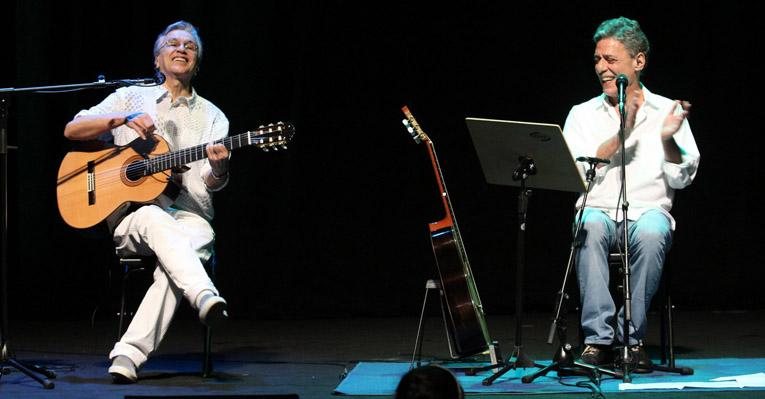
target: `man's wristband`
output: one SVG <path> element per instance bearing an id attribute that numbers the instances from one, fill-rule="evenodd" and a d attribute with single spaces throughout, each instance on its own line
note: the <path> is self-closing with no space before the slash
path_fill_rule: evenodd
<path id="1" fill-rule="evenodd" d="M 131 114 L 126 117 L 124 123 L 126 124 L 130 122 L 135 119 L 142 114 L 141 112 L 137 112 L 132 114 Z"/>

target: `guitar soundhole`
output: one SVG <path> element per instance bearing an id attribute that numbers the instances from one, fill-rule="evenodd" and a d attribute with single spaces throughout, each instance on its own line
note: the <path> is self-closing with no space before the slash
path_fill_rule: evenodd
<path id="1" fill-rule="evenodd" d="M 123 172 L 121 175 L 123 184 L 130 186 L 135 186 L 141 183 L 145 177 L 144 173 L 145 171 L 145 163 L 143 157 L 137 156 L 129 159 L 127 163 L 123 167 Z"/>
<path id="2" fill-rule="evenodd" d="M 142 165 L 138 162 L 131 162 L 126 169 L 126 175 L 129 180 L 134 182 L 140 179 L 143 175 L 143 169 Z"/>

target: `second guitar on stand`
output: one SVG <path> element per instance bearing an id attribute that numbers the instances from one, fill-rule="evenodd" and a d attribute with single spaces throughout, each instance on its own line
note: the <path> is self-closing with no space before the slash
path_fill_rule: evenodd
<path id="1" fill-rule="evenodd" d="M 444 215 L 442 219 L 429 224 L 430 237 L 438 271 L 442 302 L 451 356 L 455 358 L 470 356 L 487 351 L 493 345 L 490 338 L 481 302 L 468 259 L 457 224 L 433 143 L 426 133 L 422 130 L 406 105 L 401 109 L 406 119 L 403 121 L 416 143 L 425 143 L 436 179 Z"/>

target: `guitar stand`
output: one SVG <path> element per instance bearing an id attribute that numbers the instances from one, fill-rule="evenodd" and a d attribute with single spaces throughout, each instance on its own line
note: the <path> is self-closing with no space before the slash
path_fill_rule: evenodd
<path id="1" fill-rule="evenodd" d="M 431 290 L 438 290 L 439 295 L 442 296 L 443 294 L 440 283 L 431 279 L 426 281 L 426 289 L 421 312 L 419 320 L 417 334 L 412 359 L 410 363 L 410 369 L 421 366 L 422 346 L 424 331 L 424 322 L 428 298 L 430 295 Z M 441 312 L 445 328 L 446 326 L 446 316 L 442 301 L 440 301 L 441 305 Z M 451 342 L 451 338 L 447 329 L 447 340 L 449 344 L 450 352 L 452 347 Z"/>
<path id="2" fill-rule="evenodd" d="M 422 349 L 422 345 L 424 333 L 424 320 L 429 296 L 432 290 L 438 290 L 439 296 L 442 299 L 444 294 L 440 282 L 431 279 L 426 281 L 426 289 L 421 312 L 418 325 L 418 329 L 412 359 L 410 363 L 410 369 L 416 368 L 421 366 Z M 502 357 L 498 341 L 493 341 L 489 346 L 488 350 L 491 361 L 494 365 L 490 368 L 498 368 L 497 364 L 502 361 Z M 440 305 L 442 318 L 446 332 L 446 336 L 451 358 L 459 358 L 453 352 L 452 337 L 448 329 L 448 325 L 446 319 L 446 312 L 443 300 L 441 300 Z M 449 367 L 453 372 L 465 370 L 464 368 L 456 367 Z"/>

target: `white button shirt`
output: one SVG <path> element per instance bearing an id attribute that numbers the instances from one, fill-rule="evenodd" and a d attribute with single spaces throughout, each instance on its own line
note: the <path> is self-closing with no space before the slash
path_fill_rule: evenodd
<path id="1" fill-rule="evenodd" d="M 163 86 L 151 87 L 140 87 L 133 86 L 118 89 L 97 105 L 89 109 L 79 112 L 77 116 L 105 114 L 115 112 L 143 112 L 151 116 L 157 129 L 155 133 L 166 139 L 172 152 L 221 139 L 228 135 L 229 122 L 222 111 L 213 104 L 199 95 L 193 89 L 191 97 L 181 97 L 173 101 L 167 90 Z M 210 221 L 214 215 L 211 193 L 204 182 L 204 177 L 211 169 L 208 160 L 205 158 L 187 165 L 191 169 L 181 174 L 183 189 L 173 205 L 174 208 L 193 212 Z M 115 145 L 126 145 L 138 137 L 137 133 L 124 124 L 111 131 Z"/>
<path id="2" fill-rule="evenodd" d="M 625 143 L 626 153 L 626 171 L 628 210 L 628 219 L 635 220 L 648 209 L 657 209 L 665 213 L 675 229 L 675 222 L 670 213 L 675 190 L 688 186 L 695 177 L 699 162 L 699 152 L 687 120 L 683 121 L 679 130 L 674 134 L 674 138 L 681 150 L 682 160 L 678 165 L 665 161 L 661 133 L 663 122 L 670 112 L 681 113 L 682 109 L 672 100 L 652 93 L 643 85 L 644 104 L 638 109 L 634 128 Z M 601 144 L 618 133 L 620 125 L 620 118 L 614 107 L 609 104 L 605 93 L 575 106 L 570 111 L 564 126 L 564 137 L 574 158 L 582 156 L 595 157 L 597 150 Z M 618 202 L 621 189 L 621 150 L 610 159 L 610 164 L 598 169 L 585 206 L 603 210 L 615 221 L 620 221 L 622 213 Z M 587 162 L 579 162 L 582 177 L 588 166 Z M 576 203 L 577 209 L 581 208 L 583 196 Z"/>

